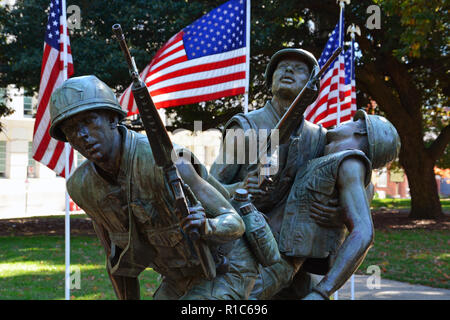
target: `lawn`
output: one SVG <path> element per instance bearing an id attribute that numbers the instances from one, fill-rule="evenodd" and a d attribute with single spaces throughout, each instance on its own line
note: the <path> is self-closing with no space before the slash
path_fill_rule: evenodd
<path id="1" fill-rule="evenodd" d="M 64 276 L 65 272 L 64 243 L 64 236 L 34 236 L 32 237 L 0 237 L 0 300 L 9 299 L 29 300 L 34 299 L 64 299 Z M 71 290 L 72 299 L 116 299 L 105 268 L 105 253 L 98 240 L 93 237 L 77 237 L 71 238 L 71 257 L 72 275 L 76 275 L 74 270 L 80 270 L 80 289 Z M 140 275 L 141 299 L 150 299 L 158 285 L 158 274 L 149 268 Z"/>
<path id="2" fill-rule="evenodd" d="M 377 265 L 381 270 L 381 278 L 394 280 L 442 288 L 450 289 L 450 232 L 446 230 L 439 231 L 435 230 L 431 231 L 427 230 L 395 230 L 390 231 L 382 230 L 376 230 L 374 246 L 370 250 L 365 260 L 358 270 L 358 273 L 364 273 L 370 265 Z"/>
<path id="3" fill-rule="evenodd" d="M 371 203 L 371 208 L 374 209 L 378 209 L 384 207 L 384 208 L 393 209 L 409 209 L 411 206 L 411 199 L 391 199 L 385 198 L 387 199 L 373 199 Z M 450 211 L 450 199 L 446 198 L 444 199 L 440 199 L 442 210 L 446 211 Z"/>
<path id="4" fill-rule="evenodd" d="M 382 278 L 450 289 L 449 281 L 450 269 L 450 231 L 405 230 L 385 231 L 377 230 L 375 243 L 358 272 L 363 274 L 371 264 L 380 266 Z M 60 236 L 33 236 L 29 237 L 0 237 L 0 300 L 9 299 L 29 300 L 34 299 L 64 299 L 64 238 Z M 80 269 L 80 289 L 73 289 L 71 293 L 72 299 L 116 299 L 114 294 L 105 267 L 105 254 L 98 240 L 94 237 L 84 237 L 74 236 L 71 240 L 71 260 L 72 266 Z M 141 274 L 140 278 L 142 299 L 150 299 L 159 283 L 157 273 L 149 269 Z"/>

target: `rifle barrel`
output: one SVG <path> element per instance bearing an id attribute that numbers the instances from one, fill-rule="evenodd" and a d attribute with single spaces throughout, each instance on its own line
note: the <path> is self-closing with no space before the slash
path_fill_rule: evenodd
<path id="1" fill-rule="evenodd" d="M 342 51 L 342 47 L 338 47 L 333 54 L 327 61 L 321 69 L 317 75 L 317 77 L 321 77 L 322 75 L 328 68 L 331 64 L 339 55 Z"/>
<path id="2" fill-rule="evenodd" d="M 279 144 L 285 143 L 293 130 L 295 130 L 301 122 L 303 113 L 304 113 L 308 105 L 300 106 L 299 104 L 303 96 L 307 86 L 305 86 L 296 97 L 288 109 L 278 122 L 274 129 L 279 131 Z M 258 172 L 261 172 L 262 161 L 262 157 L 264 157 L 268 154 L 268 150 L 271 146 L 271 136 L 270 134 L 264 142 L 263 140 L 258 156 Z M 339 55 L 342 51 L 342 47 L 338 47 L 332 55 L 322 67 L 315 77 L 315 79 L 319 79 L 332 63 Z M 268 182 L 268 177 L 263 175 L 260 179 L 259 188 L 265 188 Z M 266 167 L 267 165 L 267 161 L 265 161 Z"/>

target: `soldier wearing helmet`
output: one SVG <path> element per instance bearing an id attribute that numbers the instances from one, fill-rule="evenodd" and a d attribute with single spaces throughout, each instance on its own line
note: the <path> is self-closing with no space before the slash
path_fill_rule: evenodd
<path id="1" fill-rule="evenodd" d="M 369 201 L 366 195 L 366 187 L 370 184 L 372 170 L 382 167 L 397 158 L 400 147 L 400 141 L 397 131 L 389 121 L 382 117 L 373 115 L 368 115 L 362 110 L 358 110 L 354 116 L 354 121 L 345 123 L 327 132 L 327 143 L 322 157 L 309 161 L 304 169 L 298 172 L 287 200 L 283 218 L 278 231 L 279 235 L 278 243 L 279 249 L 286 261 L 278 274 L 288 278 L 293 277 L 298 269 L 307 261 L 314 264 L 315 272 L 326 275 L 304 299 L 326 299 L 344 284 L 363 261 L 373 241 L 374 233 Z M 342 223 L 333 228 L 326 228 L 317 223 L 311 216 L 315 214 L 313 207 L 314 200 L 325 204 L 335 198 L 339 199 L 340 204 L 347 209 L 340 213 Z M 272 281 L 255 288 L 252 298 L 263 299 L 269 297 L 282 288 L 282 281 L 276 282 Z M 345 238 L 346 229 L 349 233 Z"/>
<path id="2" fill-rule="evenodd" d="M 252 160 L 248 152 L 251 143 L 258 143 L 258 136 L 261 130 L 268 132 L 275 127 L 299 92 L 307 85 L 307 93 L 302 103 L 308 105 L 316 99 L 320 85 L 318 81 L 313 84 L 312 80 L 319 70 L 318 63 L 312 54 L 303 49 L 287 48 L 279 51 L 273 55 L 266 68 L 265 77 L 266 88 L 272 92 L 272 99 L 265 104 L 263 108 L 252 111 L 247 114 L 237 114 L 228 121 L 223 130 L 224 140 L 217 159 L 211 168 L 210 173 L 227 188 L 231 197 L 237 188 L 243 188 L 246 182 Z M 325 140 L 325 130 L 304 120 L 295 136 L 302 134 L 308 136 L 305 142 L 312 145 L 323 145 Z M 306 157 L 320 156 L 320 148 L 310 148 Z M 244 157 L 240 157 L 241 150 L 245 150 Z M 244 139 L 238 135 L 246 132 Z M 235 150 L 237 154 L 229 154 Z"/>
<path id="3" fill-rule="evenodd" d="M 278 174 L 274 176 L 274 181 L 267 190 L 259 190 L 257 173 L 254 166 L 250 164 L 252 160 L 248 152 L 251 143 L 258 145 L 258 136 L 263 129 L 267 132 L 273 129 L 301 90 L 306 86 L 306 93 L 301 103 L 308 105 L 316 100 L 320 87 L 320 83 L 312 80 L 319 70 L 318 63 L 314 56 L 306 50 L 294 48 L 285 48 L 275 53 L 271 58 L 268 64 L 264 75 L 266 88 L 271 91 L 272 97 L 262 108 L 252 111 L 247 114 L 237 114 L 228 121 L 223 131 L 224 138 L 218 157 L 209 172 L 228 190 L 230 198 L 238 188 L 246 188 L 252 195 L 254 204 L 269 217 L 271 226 L 277 226 L 283 214 L 283 209 L 297 169 L 309 160 L 322 156 L 326 140 L 326 130 L 304 119 L 294 134 L 292 134 L 289 144 L 280 146 L 279 153 L 279 165 Z M 302 269 L 297 274 L 298 283 L 293 293 L 288 293 L 287 297 L 302 297 L 308 292 L 311 286 L 311 277 Z M 336 202 L 318 206 L 319 213 L 327 211 L 330 215 L 321 216 L 325 224 L 334 225 L 333 219 L 337 216 L 339 209 Z M 267 269 L 273 271 L 263 280 L 266 282 L 277 281 L 282 278 L 279 274 L 284 267 L 279 263 Z M 244 150 L 244 157 L 239 158 L 239 152 Z M 245 133 L 244 138 L 238 135 Z"/>
<path id="4" fill-rule="evenodd" d="M 177 299 L 186 294 L 195 283 L 202 281 L 203 275 L 197 258 L 184 234 L 195 227 L 199 229 L 201 237 L 210 245 L 214 255 L 219 244 L 238 239 L 244 232 L 243 221 L 224 197 L 206 181 L 208 177 L 206 169 L 202 165 L 194 166 L 180 157 L 176 164 L 182 178 L 190 187 L 192 199 L 196 198 L 201 202 L 190 208 L 190 215 L 179 222 L 174 207 L 174 199 L 162 170 L 155 163 L 147 138 L 120 125 L 118 121 L 125 116 L 112 90 L 95 76 L 83 76 L 66 80 L 52 95 L 50 105 L 51 123 L 50 134 L 53 138 L 68 142 L 88 160 L 79 166 L 67 181 L 67 188 L 71 197 L 92 219 L 95 231 L 107 254 L 107 270 L 118 299 L 138 299 L 140 295 L 138 276 L 145 268 L 150 267 L 165 277 L 153 298 L 158 299 Z M 177 151 L 188 152 L 176 146 Z"/>

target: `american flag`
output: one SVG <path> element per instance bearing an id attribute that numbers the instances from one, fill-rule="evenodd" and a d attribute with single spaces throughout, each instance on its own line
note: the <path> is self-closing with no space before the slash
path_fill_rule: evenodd
<path id="1" fill-rule="evenodd" d="M 51 0 L 48 21 L 46 28 L 43 57 L 41 71 L 38 105 L 33 135 L 33 158 L 42 163 L 63 177 L 65 176 L 65 143 L 51 138 L 49 134 L 50 122 L 50 112 L 49 107 L 50 97 L 53 91 L 63 83 L 64 79 L 64 59 L 63 55 L 64 37 L 64 33 L 66 35 L 68 68 L 67 69 L 67 76 L 70 77 L 74 73 L 72 58 L 67 29 L 67 25 L 63 18 L 62 5 L 61 0 Z M 73 168 L 73 153 L 70 147 L 70 167 Z M 62 31 L 65 27 L 65 32 Z"/>
<path id="2" fill-rule="evenodd" d="M 353 116 L 357 109 L 356 102 L 356 93 L 355 70 L 355 42 L 353 38 L 351 42 L 351 46 L 345 53 L 344 59 L 345 61 L 345 84 L 343 87 L 343 101 L 341 105 L 341 110 L 350 110 L 350 119 L 347 114 L 344 120 L 340 120 L 343 121 L 350 120 Z"/>
<path id="3" fill-rule="evenodd" d="M 321 88 L 317 100 L 306 109 L 305 114 L 305 119 L 317 124 L 321 124 L 326 128 L 337 124 L 338 114 L 338 109 L 340 109 L 339 113 L 340 123 L 351 119 L 353 113 L 351 107 L 351 103 L 345 103 L 344 99 L 346 95 L 347 86 L 346 85 L 346 78 L 345 57 L 341 53 L 338 58 L 328 69 L 322 77 L 320 82 Z M 339 46 L 343 47 L 344 43 L 344 10 L 342 10 L 340 22 L 336 26 L 327 42 L 324 51 L 318 61 L 321 68 Z M 338 97 L 341 103 L 340 108 L 338 108 Z"/>
<path id="4" fill-rule="evenodd" d="M 245 93 L 247 80 L 246 67 L 248 62 L 246 56 L 249 44 L 246 43 L 246 36 L 247 0 L 231 0 L 211 11 L 183 29 L 175 35 L 159 49 L 152 61 L 142 72 L 141 76 L 147 86 L 157 108 L 164 108 L 201 102 Z M 130 115 L 138 113 L 137 107 L 133 98 L 130 85 L 124 92 L 119 100 L 122 107 Z"/>

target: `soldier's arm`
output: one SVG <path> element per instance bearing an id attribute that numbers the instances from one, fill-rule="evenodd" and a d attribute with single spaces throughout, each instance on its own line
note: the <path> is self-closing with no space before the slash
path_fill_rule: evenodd
<path id="1" fill-rule="evenodd" d="M 195 196 L 201 204 L 201 208 L 191 208 L 191 214 L 181 222 L 183 229 L 187 230 L 191 228 L 199 228 L 200 232 L 205 239 L 221 243 L 227 242 L 241 237 L 245 230 L 243 221 L 225 197 L 204 179 L 199 176 L 190 162 L 180 157 L 176 165 L 183 180 L 190 188 Z M 206 218 L 204 211 L 209 214 Z"/>
<path id="2" fill-rule="evenodd" d="M 340 194 L 340 202 L 343 208 L 344 218 L 344 222 L 347 227 L 349 234 L 340 248 L 337 253 L 336 259 L 331 269 L 323 279 L 315 288 L 325 295 L 329 296 L 345 283 L 361 264 L 373 242 L 374 234 L 372 218 L 364 184 L 365 172 L 366 168 L 362 162 L 354 158 L 350 158 L 343 161 L 339 169 L 337 186 Z"/>

